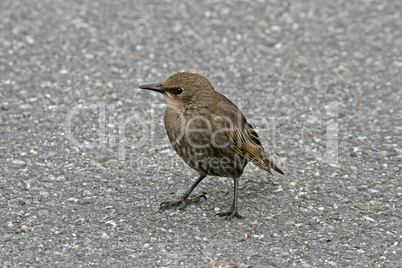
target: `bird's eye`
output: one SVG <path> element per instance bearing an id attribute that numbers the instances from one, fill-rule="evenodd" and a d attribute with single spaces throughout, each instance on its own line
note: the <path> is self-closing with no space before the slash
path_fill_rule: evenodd
<path id="1" fill-rule="evenodd" d="M 183 88 L 177 87 L 179 88 L 176 88 L 173 90 L 174 94 L 178 95 L 182 93 L 183 92 Z"/>

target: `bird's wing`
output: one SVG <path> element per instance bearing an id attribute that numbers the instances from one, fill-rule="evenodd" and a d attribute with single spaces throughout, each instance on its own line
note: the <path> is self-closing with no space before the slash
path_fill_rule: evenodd
<path id="1" fill-rule="evenodd" d="M 234 129 L 227 133 L 226 134 L 230 141 L 230 147 L 237 153 L 241 156 L 254 164 L 263 170 L 271 173 L 271 168 L 279 173 L 284 175 L 284 172 L 279 168 L 271 157 L 267 154 L 263 148 L 258 135 L 250 124 L 246 122 L 243 129 Z"/>
<path id="2" fill-rule="evenodd" d="M 229 147 L 238 154 L 262 169 L 272 174 L 271 172 L 271 168 L 279 173 L 284 175 L 284 173 L 273 160 L 265 151 L 255 130 L 246 120 L 246 119 L 239 109 L 232 103 L 223 106 L 219 117 L 224 120 L 226 124 L 226 129 L 223 133 L 228 141 Z"/>

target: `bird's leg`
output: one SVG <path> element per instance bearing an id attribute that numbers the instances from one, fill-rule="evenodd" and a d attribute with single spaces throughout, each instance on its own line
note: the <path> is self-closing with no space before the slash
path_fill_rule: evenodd
<path id="1" fill-rule="evenodd" d="M 166 210 L 174 207 L 181 206 L 183 210 L 189 203 L 197 203 L 201 200 L 201 196 L 207 199 L 205 195 L 201 195 L 191 199 L 188 198 L 191 193 L 195 188 L 206 176 L 207 175 L 201 174 L 198 178 L 191 186 L 182 196 L 179 200 L 175 201 L 165 201 L 160 204 L 160 209 L 162 210 Z"/>
<path id="2" fill-rule="evenodd" d="M 218 213 L 219 216 L 224 216 L 226 220 L 230 220 L 234 218 L 234 217 L 241 218 L 243 217 L 238 213 L 237 209 L 238 197 L 238 186 L 240 178 L 241 177 L 237 177 L 235 178 L 234 179 L 234 197 L 232 206 L 229 212 Z"/>

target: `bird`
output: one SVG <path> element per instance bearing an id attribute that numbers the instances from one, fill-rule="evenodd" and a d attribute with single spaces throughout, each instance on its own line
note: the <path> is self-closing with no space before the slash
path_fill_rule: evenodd
<path id="1" fill-rule="evenodd" d="M 160 210 L 166 210 L 170 208 L 179 207 L 183 209 L 189 204 L 199 202 L 201 198 L 207 196 L 203 195 L 190 199 L 190 194 L 207 175 L 232 178 L 234 182 L 234 192 L 232 206 L 228 212 L 216 213 L 228 220 L 235 218 L 242 218 L 238 211 L 238 189 L 240 178 L 248 162 L 255 164 L 256 166 L 272 175 L 272 170 L 284 175 L 284 171 L 279 167 L 264 149 L 258 135 L 237 106 L 221 93 L 217 92 L 207 78 L 197 73 L 187 72 L 180 72 L 172 75 L 163 82 L 143 85 L 139 85 L 140 89 L 155 91 L 162 94 L 167 104 L 164 116 L 164 123 L 168 138 L 177 154 L 193 169 L 198 173 L 197 179 L 178 200 L 168 201 L 160 203 Z"/>

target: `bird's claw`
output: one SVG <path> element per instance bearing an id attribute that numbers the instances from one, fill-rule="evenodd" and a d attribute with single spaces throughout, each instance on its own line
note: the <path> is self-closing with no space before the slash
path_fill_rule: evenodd
<path id="1" fill-rule="evenodd" d="M 180 200 L 174 201 L 165 201 L 160 204 L 160 210 L 164 211 L 165 210 L 176 207 L 179 207 L 180 205 L 180 209 L 183 210 L 187 207 L 188 204 L 193 203 L 199 203 L 201 200 L 201 198 L 205 198 L 206 201 L 207 199 L 207 198 L 205 194 L 203 194 L 196 197 L 189 199 L 191 198 L 181 198 Z"/>
<path id="2" fill-rule="evenodd" d="M 165 210 L 176 207 L 181 205 L 183 208 L 183 206 L 185 207 L 186 206 L 185 201 L 186 200 L 181 199 L 177 201 L 165 201 L 160 204 L 160 210 L 164 211 Z"/>
<path id="3" fill-rule="evenodd" d="M 200 195 L 192 199 L 189 200 L 194 200 L 191 202 L 196 203 L 200 202 L 202 197 L 206 199 L 204 200 L 207 200 L 207 198 L 205 194 L 201 194 L 203 195 Z"/>
<path id="4" fill-rule="evenodd" d="M 241 219 L 239 218 L 243 218 L 244 217 L 240 215 L 237 211 L 238 210 L 230 210 L 229 212 L 225 212 L 217 213 L 217 215 L 221 217 L 225 217 L 225 220 L 229 221 L 233 219 L 235 217 Z"/>

